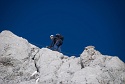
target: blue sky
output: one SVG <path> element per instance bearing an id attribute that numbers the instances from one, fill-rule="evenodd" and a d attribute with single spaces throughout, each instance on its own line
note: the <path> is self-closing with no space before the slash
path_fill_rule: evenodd
<path id="1" fill-rule="evenodd" d="M 64 37 L 64 43 L 62 47 L 62 52 L 67 55 L 74 55 L 79 56 L 79 54 L 81 54 L 85 47 L 91 45 L 95 46 L 96 50 L 100 51 L 102 54 L 106 55 L 117 56 L 122 60 L 125 62 L 125 4 L 124 6 L 125 2 L 124 0 L 1 0 L 0 3 L 0 31 L 7 30 L 9 30 L 13 32 L 13 33 L 26 39 L 31 43 L 41 48 L 50 45 L 50 40 L 49 36 L 52 34 L 61 33 Z"/>

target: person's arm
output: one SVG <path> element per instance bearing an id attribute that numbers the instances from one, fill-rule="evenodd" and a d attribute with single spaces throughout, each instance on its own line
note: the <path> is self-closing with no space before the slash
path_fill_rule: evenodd
<path id="1" fill-rule="evenodd" d="M 46 47 L 49 48 L 50 48 L 54 46 L 55 42 L 55 38 L 53 38 L 51 43 L 50 46 Z"/>
<path id="2" fill-rule="evenodd" d="M 50 48 L 54 46 L 54 40 L 52 40 L 50 47 Z"/>

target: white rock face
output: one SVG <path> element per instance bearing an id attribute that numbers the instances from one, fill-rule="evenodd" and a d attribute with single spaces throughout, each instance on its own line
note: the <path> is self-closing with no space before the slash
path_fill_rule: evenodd
<path id="1" fill-rule="evenodd" d="M 33 83 L 33 80 L 30 80 L 30 76 L 36 69 L 35 64 L 34 66 L 34 62 L 31 58 L 32 54 L 31 51 L 33 47 L 38 48 L 28 43 L 28 41 L 22 38 L 15 35 L 9 31 L 4 31 L 0 33 L 0 84 L 20 84 L 18 83 L 27 81 L 29 82 L 26 84 L 32 84 L 36 83 L 35 82 L 35 78 Z M 23 83 L 25 84 L 27 83 Z"/>
<path id="2" fill-rule="evenodd" d="M 31 44 L 25 39 L 22 38 L 15 35 L 11 32 L 6 30 L 7 31 L 2 31 L 0 34 L 0 84 L 125 84 L 125 63 L 123 62 L 117 57 L 103 55 L 98 51 L 94 49 L 94 46 L 87 46 L 79 58 L 74 56 L 70 57 L 66 56 L 61 53 L 44 48 L 41 49 Z"/>

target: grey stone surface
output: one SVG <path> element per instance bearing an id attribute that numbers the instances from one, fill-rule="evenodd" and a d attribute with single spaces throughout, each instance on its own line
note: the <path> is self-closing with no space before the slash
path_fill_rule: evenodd
<path id="1" fill-rule="evenodd" d="M 34 45 L 30 44 L 27 40 L 21 37 L 15 35 L 11 32 L 6 30 L 0 33 L 0 84 L 125 84 L 125 63 L 120 60 L 117 56 L 113 56 L 103 55 L 98 51 L 94 49 L 96 47 L 92 46 L 87 46 L 80 56 L 80 57 L 71 56 L 71 57 L 66 56 L 61 53 L 45 48 L 40 49 Z"/>

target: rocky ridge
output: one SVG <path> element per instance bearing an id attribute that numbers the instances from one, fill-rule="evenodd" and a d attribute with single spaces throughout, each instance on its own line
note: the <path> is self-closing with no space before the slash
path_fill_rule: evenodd
<path id="1" fill-rule="evenodd" d="M 87 46 L 79 57 L 72 56 L 70 57 L 56 51 L 53 51 L 49 49 L 45 48 L 41 48 L 41 49 L 36 46 L 31 44 L 25 39 L 16 35 L 9 31 L 5 30 L 0 33 L 0 84 L 125 84 L 125 63 L 120 60 L 117 56 L 114 56 L 102 55 L 99 51 L 95 50 L 94 46 Z"/>

